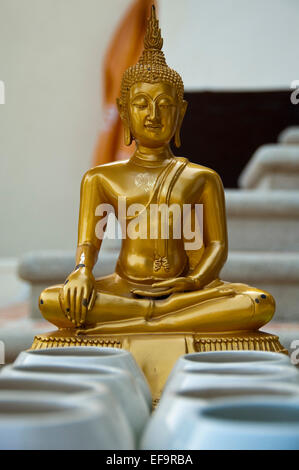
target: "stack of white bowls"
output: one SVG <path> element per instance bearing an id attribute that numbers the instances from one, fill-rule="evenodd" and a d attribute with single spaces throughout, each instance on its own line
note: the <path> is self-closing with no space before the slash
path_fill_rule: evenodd
<path id="1" fill-rule="evenodd" d="M 21 353 L 12 365 L 4 367 L 0 375 L 0 449 L 107 449 L 130 450 L 135 449 L 150 414 L 151 406 L 151 395 L 145 377 L 130 353 L 122 349 L 93 347 L 69 347 L 26 351 Z"/>
<path id="2" fill-rule="evenodd" d="M 182 449 L 188 450 L 199 449 L 203 450 L 234 449 L 299 449 L 299 374 L 286 355 L 263 351 L 216 351 L 214 352 L 188 354 L 181 357 L 177 362 L 168 380 L 158 407 L 152 416 L 146 428 L 141 441 L 141 449 L 167 449 L 171 450 Z"/>

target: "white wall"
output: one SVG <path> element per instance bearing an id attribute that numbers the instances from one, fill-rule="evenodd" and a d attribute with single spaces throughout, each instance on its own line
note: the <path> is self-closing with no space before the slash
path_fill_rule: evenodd
<path id="1" fill-rule="evenodd" d="M 28 250 L 46 248 L 73 248 L 76 242 L 80 183 L 82 175 L 91 166 L 91 159 L 101 123 L 101 62 L 114 29 L 131 0 L 0 0 L 0 79 L 4 81 L 6 88 L 6 104 L 0 106 L 0 257 L 17 256 Z"/>
<path id="2" fill-rule="evenodd" d="M 0 0 L 0 78 L 6 85 L 6 104 L 0 106 L 0 257 L 18 256 L 29 250 L 47 248 L 71 249 L 75 246 L 76 238 L 80 179 L 91 163 L 91 157 L 102 121 L 101 104 L 101 61 L 114 29 L 131 0 Z M 299 41 L 299 1 L 293 0 L 160 0 L 160 14 L 166 54 L 169 64 L 181 72 L 187 89 L 198 88 L 257 88 L 288 87 L 291 80 L 299 78 L 297 45 Z"/>
<path id="3" fill-rule="evenodd" d="M 299 79 L 298 60 L 299 28 L 299 1 L 293 0 L 161 0 L 160 16 L 165 39 L 164 48 L 169 65 L 181 72 L 186 89 L 288 89 L 292 80 Z"/>

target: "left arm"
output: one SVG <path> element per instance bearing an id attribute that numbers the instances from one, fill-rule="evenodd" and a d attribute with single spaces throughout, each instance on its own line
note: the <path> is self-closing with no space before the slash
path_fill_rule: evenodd
<path id="1" fill-rule="evenodd" d="M 227 258 L 228 251 L 227 228 L 226 223 L 225 202 L 223 185 L 221 180 L 217 173 L 211 171 L 207 177 L 202 197 L 200 202 L 203 204 L 203 239 L 205 250 L 201 259 L 190 275 L 199 288 L 209 283 L 217 277 Z"/>

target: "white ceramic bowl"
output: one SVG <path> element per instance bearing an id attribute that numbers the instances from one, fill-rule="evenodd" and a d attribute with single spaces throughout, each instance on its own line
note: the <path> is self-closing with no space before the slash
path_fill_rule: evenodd
<path id="1" fill-rule="evenodd" d="M 102 383 L 84 383 L 74 380 L 66 379 L 63 377 L 54 377 L 50 374 L 41 378 L 36 374 L 30 374 L 15 376 L 5 375 L 0 375 L 0 396 L 8 393 L 10 397 L 21 398 L 26 398 L 31 397 L 37 399 L 47 399 L 60 401 L 64 400 L 69 403 L 73 402 L 77 404 L 81 402 L 85 403 L 94 400 L 104 405 L 106 410 L 111 410 L 111 415 L 114 423 L 118 423 L 119 430 L 124 434 L 128 435 L 132 442 L 135 442 L 135 438 L 127 417 L 116 399 L 115 395 L 111 394 L 110 389 Z"/>
<path id="2" fill-rule="evenodd" d="M 162 400 L 150 420 L 143 435 L 141 445 L 141 449 L 179 450 L 186 436 L 192 434 L 198 418 L 198 412 L 203 408 L 212 404 L 236 398 L 246 397 L 248 401 L 256 397 L 265 399 L 268 398 L 278 397 L 282 400 L 292 400 L 299 401 L 299 385 L 294 384 L 266 383 L 254 383 L 250 381 L 244 380 L 237 384 L 223 383 L 221 387 L 207 384 L 198 385 L 196 389 L 188 389 L 178 393 L 174 392 L 170 392 L 167 400 Z"/>
<path id="3" fill-rule="evenodd" d="M 115 449 L 133 449 L 133 445 L 128 435 L 121 434 L 104 404 L 100 404 L 98 401 L 90 400 L 86 404 L 81 401 L 79 403 L 69 402 L 55 398 L 51 399 L 50 395 L 45 395 L 44 398 L 15 396 L 9 393 L 0 392 L 0 450 L 75 450 L 80 449 L 84 450 Z"/>
<path id="4" fill-rule="evenodd" d="M 104 347 L 97 347 L 80 346 L 76 347 L 62 347 L 22 351 L 15 360 L 14 365 L 28 364 L 33 365 L 43 365 L 47 363 L 52 365 L 56 364 L 97 365 L 111 366 L 117 368 L 130 372 L 136 381 L 144 395 L 150 409 L 152 406 L 152 399 L 148 384 L 144 375 L 131 354 L 127 351 L 123 349 Z"/>
<path id="5" fill-rule="evenodd" d="M 110 394 L 107 387 L 91 382 L 79 383 L 78 381 L 74 381 L 67 378 L 67 380 L 63 377 L 52 378 L 51 374 L 42 380 L 38 376 L 29 374 L 13 376 L 5 373 L 0 375 L 0 392 L 5 392 L 16 391 L 34 393 L 56 393 L 64 395 L 71 399 L 74 394 L 74 398 L 87 398 L 89 396 Z"/>
<path id="6" fill-rule="evenodd" d="M 265 399 L 257 397 L 249 402 L 246 398 L 223 403 L 201 409 L 197 413 L 197 418 L 191 433 L 182 438 L 180 449 L 221 450 L 299 450 L 299 402 L 286 401 L 279 398 Z"/>
<path id="7" fill-rule="evenodd" d="M 269 365 L 292 366 L 289 358 L 287 355 L 279 353 L 264 351 L 245 350 L 241 351 L 217 351 L 205 352 L 186 354 L 180 357 L 176 363 L 169 377 L 169 381 L 173 375 L 182 370 L 197 370 L 218 368 L 222 367 L 227 368 L 239 367 L 241 364 L 243 368 L 262 365 Z"/>
<path id="8" fill-rule="evenodd" d="M 258 364 L 245 367 L 241 364 L 230 367 L 214 367 L 210 369 L 207 368 L 183 371 L 172 374 L 168 380 L 163 392 L 161 400 L 165 399 L 170 391 L 180 391 L 192 388 L 196 389 L 197 385 L 210 384 L 221 387 L 225 383 L 236 385 L 240 384 L 244 380 L 249 380 L 253 382 L 264 382 L 299 383 L 299 371 L 293 366 L 268 365 Z"/>
<path id="9" fill-rule="evenodd" d="M 6 366 L 2 371 L 0 377 L 14 377 L 31 378 L 46 382 L 49 380 L 68 381 L 75 382 L 79 384 L 93 384 L 93 386 L 104 386 L 108 388 L 110 396 L 114 398 L 116 404 L 118 404 L 126 418 L 133 432 L 136 439 L 139 437 L 144 427 L 149 416 L 149 409 L 143 394 L 137 386 L 130 373 L 125 370 L 118 369 L 113 367 L 85 365 L 83 363 L 75 364 L 69 364 L 57 363 L 53 365 L 49 363 L 37 364 L 32 364 L 24 362 L 19 365 Z"/>

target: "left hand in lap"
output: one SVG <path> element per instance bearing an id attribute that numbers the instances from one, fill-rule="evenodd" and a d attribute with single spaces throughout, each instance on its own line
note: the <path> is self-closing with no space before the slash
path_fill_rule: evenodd
<path id="1" fill-rule="evenodd" d="M 176 278 L 168 279 L 164 281 L 160 281 L 152 284 L 152 290 L 145 290 L 133 289 L 132 293 L 137 295 L 151 297 L 159 297 L 171 294 L 171 293 L 188 291 L 197 290 L 199 289 L 199 282 L 193 278 L 189 277 L 178 277 Z"/>

